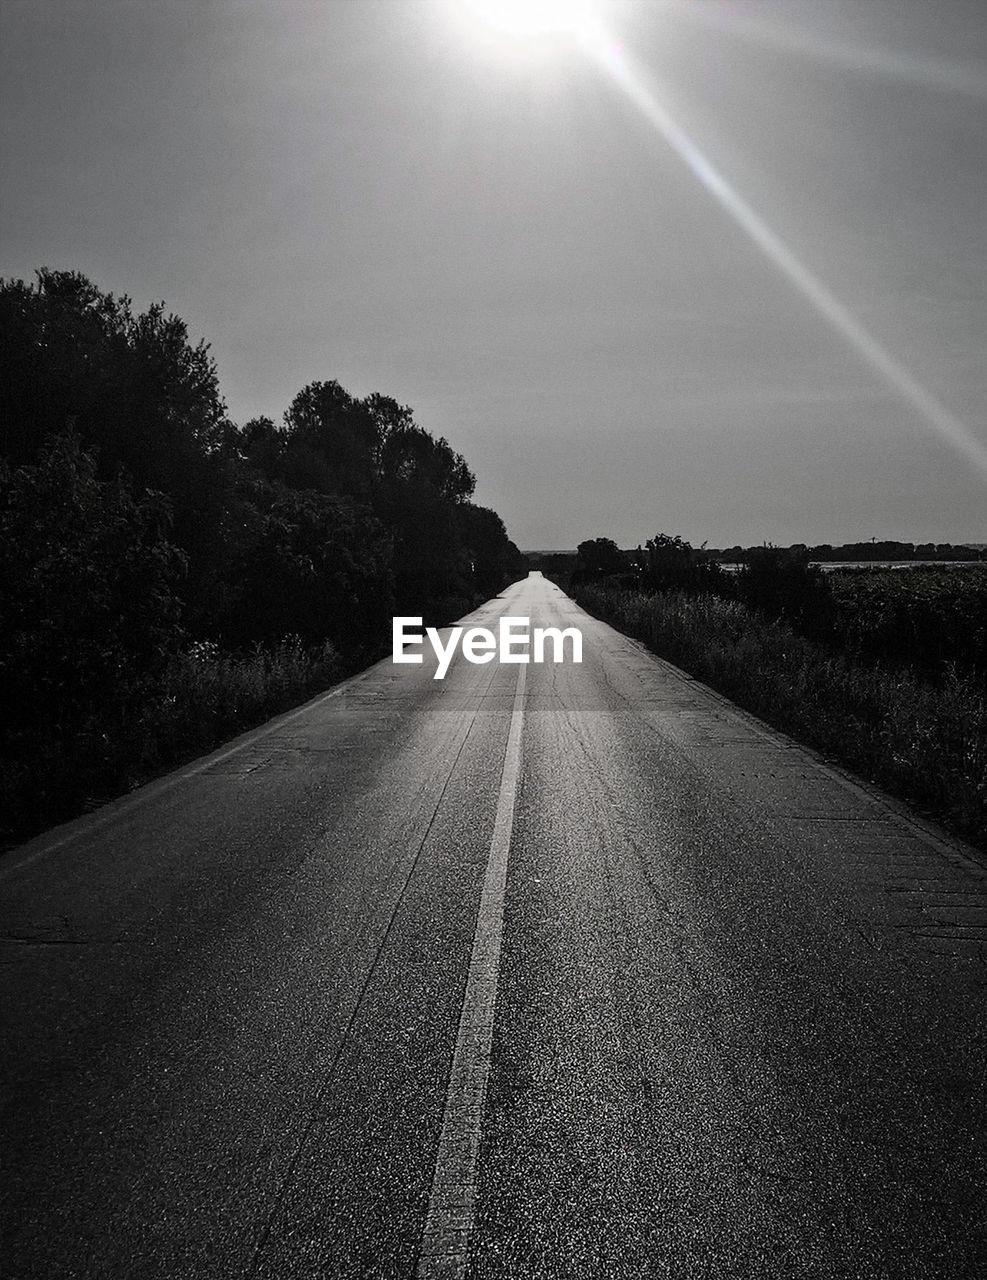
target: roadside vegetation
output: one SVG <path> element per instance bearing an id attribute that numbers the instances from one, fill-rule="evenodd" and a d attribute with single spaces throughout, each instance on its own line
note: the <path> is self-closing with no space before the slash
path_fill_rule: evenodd
<path id="1" fill-rule="evenodd" d="M 6 375 L 0 389 L 0 668 L 7 706 L 0 727 L 0 841 L 10 841 L 112 795 L 303 699 L 384 652 L 393 613 L 421 614 L 430 624 L 449 621 L 523 572 L 523 560 L 495 512 L 471 503 L 475 479 L 462 455 L 416 422 L 411 409 L 380 393 L 356 399 L 335 381 L 313 381 L 298 392 L 278 422 L 261 416 L 238 427 L 228 415 L 207 345 L 190 343 L 185 323 L 157 304 L 141 315 L 76 272 L 41 270 L 35 283 L 0 281 L 0 354 Z"/>
<path id="2" fill-rule="evenodd" d="M 622 553 L 604 538 L 581 544 L 574 562 L 549 567 L 579 603 L 757 715 L 884 787 L 983 849 L 987 841 L 987 565 L 910 570 L 844 570 L 826 574 L 809 565 L 804 554 L 773 548 L 758 549 L 737 574 L 728 573 L 701 549 L 660 534 L 637 553 Z"/>

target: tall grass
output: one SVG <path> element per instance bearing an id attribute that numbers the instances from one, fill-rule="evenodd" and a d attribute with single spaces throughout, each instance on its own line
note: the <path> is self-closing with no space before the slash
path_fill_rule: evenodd
<path id="1" fill-rule="evenodd" d="M 270 649 L 257 644 L 251 651 L 241 654 L 224 653 L 211 641 L 199 641 L 172 660 L 137 723 L 143 769 L 195 748 L 204 749 L 241 728 L 246 727 L 287 708 L 331 682 L 340 673 L 337 653 L 329 642 L 313 648 L 304 646 L 297 637 L 287 637 Z"/>
<path id="2" fill-rule="evenodd" d="M 981 848 L 987 848 L 987 699 L 982 679 L 953 669 L 933 686 L 910 671 L 867 664 L 800 637 L 785 623 L 768 619 L 736 601 L 674 592 L 655 594 L 588 584 L 572 593 L 587 610 L 648 644 L 652 649 L 770 723 L 836 759 L 933 816 Z"/>
<path id="3" fill-rule="evenodd" d="M 159 678 L 139 686 L 125 705 L 68 732 L 56 724 L 39 725 L 31 738 L 20 738 L 15 756 L 0 759 L 0 838 L 8 842 L 62 819 L 141 782 L 294 705 L 339 679 L 344 669 L 332 644 L 305 647 L 297 637 L 287 637 L 271 648 L 258 645 L 244 654 L 223 653 L 214 643 L 199 641 L 172 658 Z"/>

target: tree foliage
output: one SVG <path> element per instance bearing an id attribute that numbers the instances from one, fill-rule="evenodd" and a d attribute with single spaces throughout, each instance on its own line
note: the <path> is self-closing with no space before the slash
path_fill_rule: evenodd
<path id="1" fill-rule="evenodd" d="M 627 558 L 614 541 L 603 536 L 579 543 L 577 549 L 577 558 L 573 581 L 591 581 L 596 578 L 625 572 L 628 567 Z"/>
<path id="2" fill-rule="evenodd" d="M 233 561 L 233 576 L 237 586 L 224 619 L 225 638 L 236 645 L 255 640 L 273 644 L 289 633 L 311 644 L 328 638 L 342 653 L 384 632 L 393 592 L 390 568 L 391 543 L 385 529 L 369 511 L 347 500 L 312 490 L 296 490 L 258 479 L 246 482 L 242 505 L 250 526 Z"/>
<path id="3" fill-rule="evenodd" d="M 466 548 L 477 592 L 484 598 L 496 594 L 505 583 L 520 573 L 525 562 L 521 552 L 509 538 L 502 519 L 494 510 L 466 502 L 458 508 L 460 536 Z"/>
<path id="4" fill-rule="evenodd" d="M 724 576 L 719 564 L 707 556 L 703 548 L 694 548 L 680 537 L 658 533 L 645 544 L 643 566 L 643 585 L 655 591 L 682 590 L 697 594 L 720 592 L 724 585 Z"/>
<path id="5" fill-rule="evenodd" d="M 43 448 L 37 461 L 14 467 L 0 461 L 0 595 L 3 599 L 3 625 L 0 629 L 0 660 L 5 686 L 5 734 L 15 737 L 59 724 L 77 730 L 108 707 L 122 706 L 160 671 L 182 637 L 177 589 L 185 569 L 185 557 L 169 540 L 170 513 L 164 497 L 149 490 L 136 497 L 122 478 L 101 482 L 93 456 L 83 450 L 77 437 L 69 432 L 53 437 Z"/>
<path id="6" fill-rule="evenodd" d="M 360 524 L 376 548 L 374 529 L 385 530 L 390 540 L 390 556 L 379 593 L 398 608 L 438 618 L 463 611 L 478 592 L 499 587 L 488 570 L 490 560 L 502 553 L 502 531 L 486 525 L 494 544 L 484 560 L 483 588 L 472 566 L 477 559 L 466 539 L 466 526 L 458 514 L 473 492 L 476 480 L 465 461 L 444 438 L 437 438 L 415 422 L 411 409 L 379 393 L 357 400 L 334 381 L 309 383 L 292 399 L 280 426 L 265 417 L 248 421 L 240 437 L 240 452 L 248 467 L 274 486 L 290 491 L 320 494 L 352 507 L 351 525 Z M 503 558 L 503 572 L 507 572 L 508 558 Z"/>
<path id="7" fill-rule="evenodd" d="M 737 576 L 737 588 L 741 599 L 749 606 L 770 617 L 784 620 L 806 634 L 821 635 L 825 633 L 831 611 L 831 597 L 823 572 L 809 561 L 807 552 L 800 549 L 766 546 L 750 549 L 746 554 L 746 562 Z"/>
<path id="8" fill-rule="evenodd" d="M 95 462 L 99 478 L 112 479 L 123 467 L 137 492 L 150 489 L 166 496 L 171 514 L 173 540 L 186 553 L 189 571 L 182 592 L 193 613 L 207 604 L 216 577 L 221 571 L 222 527 L 231 487 L 228 448 L 234 430 L 219 392 L 215 365 L 204 342 L 191 345 L 184 322 L 158 304 L 135 316 L 129 299 L 102 292 L 78 272 L 40 270 L 34 286 L 15 280 L 0 286 L 0 353 L 6 373 L 0 392 L 0 417 L 4 424 L 2 455 L 13 465 L 37 462 L 50 438 L 71 427 Z"/>

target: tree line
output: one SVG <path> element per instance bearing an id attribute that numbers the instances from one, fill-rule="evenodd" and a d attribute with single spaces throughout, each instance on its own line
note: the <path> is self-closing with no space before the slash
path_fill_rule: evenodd
<path id="1" fill-rule="evenodd" d="M 875 538 L 865 542 L 856 542 L 838 545 L 824 544 L 809 545 L 802 543 L 794 544 L 786 550 L 802 555 L 810 561 L 823 563 L 864 562 L 981 561 L 987 559 L 987 550 L 983 546 L 964 544 L 909 543 L 892 540 L 879 541 Z M 759 553 L 760 547 L 744 547 L 738 545 L 725 549 L 709 550 L 708 555 L 719 561 L 742 563 Z"/>
<path id="2" fill-rule="evenodd" d="M 783 623 L 805 638 L 869 662 L 911 667 L 922 677 L 941 681 L 957 671 L 987 672 L 987 564 L 910 566 L 902 571 L 847 567 L 828 574 L 809 558 L 812 550 L 801 544 L 786 548 L 767 546 L 741 548 L 737 573 L 724 569 L 719 552 L 692 546 L 680 537 L 659 533 L 632 551 L 621 550 L 610 538 L 600 537 L 580 542 L 575 556 L 545 557 L 543 569 L 575 589 L 596 584 L 653 594 L 681 593 L 693 597 L 708 596 L 736 602 L 767 619 Z"/>
<path id="3" fill-rule="evenodd" d="M 233 655 L 284 642 L 332 648 L 350 666 L 380 651 L 393 613 L 414 613 L 439 624 L 457 616 L 522 572 L 523 559 L 494 511 L 472 503 L 476 478 L 459 452 L 416 422 L 411 409 L 380 393 L 355 398 L 334 380 L 312 382 L 298 392 L 278 422 L 261 416 L 239 426 L 230 420 L 207 343 L 190 341 L 185 322 L 159 304 L 137 314 L 129 298 L 105 293 L 79 272 L 42 269 L 34 282 L 0 280 L 0 353 L 5 373 L 0 392 L 0 589 L 0 664 L 11 700 L 0 743 L 3 759 L 30 756 L 37 742 L 87 737 L 135 707 L 177 656 L 197 643 Z"/>

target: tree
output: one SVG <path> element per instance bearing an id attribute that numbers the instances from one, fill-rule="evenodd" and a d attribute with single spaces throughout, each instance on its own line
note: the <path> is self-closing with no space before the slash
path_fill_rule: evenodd
<path id="1" fill-rule="evenodd" d="M 706 552 L 704 547 L 696 549 L 680 537 L 658 533 L 645 544 L 644 585 L 654 591 L 677 590 L 696 594 L 728 592 L 726 577 L 719 563 Z"/>
<path id="2" fill-rule="evenodd" d="M 271 644 L 292 633 L 307 643 L 330 639 L 341 652 L 351 652 L 384 635 L 392 604 L 391 543 L 386 531 L 368 510 L 347 498 L 255 480 L 245 482 L 242 495 L 245 528 L 242 545 L 233 562 L 234 595 L 221 625 L 226 640 L 238 645 L 259 640 Z"/>
<path id="3" fill-rule="evenodd" d="M 269 417 L 261 416 L 250 420 L 240 429 L 238 443 L 239 457 L 252 469 L 268 480 L 285 482 L 285 458 L 288 441 L 288 434 L 285 428 L 277 426 Z"/>
<path id="4" fill-rule="evenodd" d="M 172 539 L 187 554 L 189 571 L 182 590 L 192 609 L 208 608 L 210 587 L 221 570 L 222 529 L 232 482 L 230 463 L 234 430 L 220 396 L 215 366 L 206 343 L 190 344 L 185 323 L 158 303 L 135 317 L 129 299 L 101 292 L 81 273 L 41 269 L 33 286 L 20 281 L 0 281 L 0 354 L 7 374 L 0 390 L 0 414 L 5 426 L 0 452 L 12 466 L 38 462 L 50 439 L 71 426 L 95 463 L 100 480 L 112 480 L 123 466 L 137 491 L 152 490 L 166 495 L 172 514 Z"/>
<path id="5" fill-rule="evenodd" d="M 458 506 L 458 519 L 461 537 L 470 558 L 475 592 L 485 599 L 497 593 L 507 582 L 520 573 L 523 557 L 508 536 L 502 520 L 495 511 L 466 502 Z"/>
<path id="6" fill-rule="evenodd" d="M 184 555 L 167 539 L 170 516 L 167 500 L 154 492 L 135 497 L 122 477 L 101 482 L 93 455 L 83 450 L 77 436 L 69 432 L 55 437 L 43 448 L 37 461 L 16 467 L 0 461 L 0 595 L 3 599 L 0 654 L 5 690 L 4 737 L 8 750 L 22 732 L 39 737 L 39 722 L 54 734 L 74 732 L 89 722 L 105 720 L 127 704 L 161 669 L 182 638 L 181 613 L 177 591 L 185 565 Z"/>
<path id="7" fill-rule="evenodd" d="M 373 415 L 365 403 L 354 398 L 334 381 L 309 383 L 294 398 L 284 416 L 286 432 L 285 479 L 292 488 L 310 488 L 327 493 L 345 494 L 367 500 L 373 487 L 378 440 L 378 428 Z"/>
<path id="8" fill-rule="evenodd" d="M 444 501 L 455 504 L 469 499 L 475 488 L 475 477 L 462 456 L 454 451 L 445 438 L 436 438 L 410 419 L 393 425 L 381 443 L 380 464 L 380 480 L 385 492 L 401 485 L 429 487 Z"/>
<path id="9" fill-rule="evenodd" d="M 392 423 L 381 445 L 379 478 L 374 498 L 374 509 L 393 535 L 396 606 L 401 611 L 429 616 L 438 621 L 447 621 L 468 607 L 473 595 L 470 556 L 463 541 L 459 510 L 473 492 L 476 480 L 461 455 L 453 451 L 445 439 L 438 439 L 409 419 Z"/>
<path id="10" fill-rule="evenodd" d="M 745 554 L 745 564 L 737 576 L 737 587 L 741 598 L 748 606 L 776 619 L 783 619 L 801 631 L 820 636 L 825 635 L 829 626 L 833 605 L 830 590 L 824 573 L 818 566 L 810 564 L 807 550 L 764 546 L 749 549 Z"/>
<path id="11" fill-rule="evenodd" d="M 610 538 L 598 537 L 580 543 L 577 548 L 577 558 L 574 579 L 578 581 L 585 581 L 613 574 L 626 572 L 628 565 L 626 556 Z"/>

